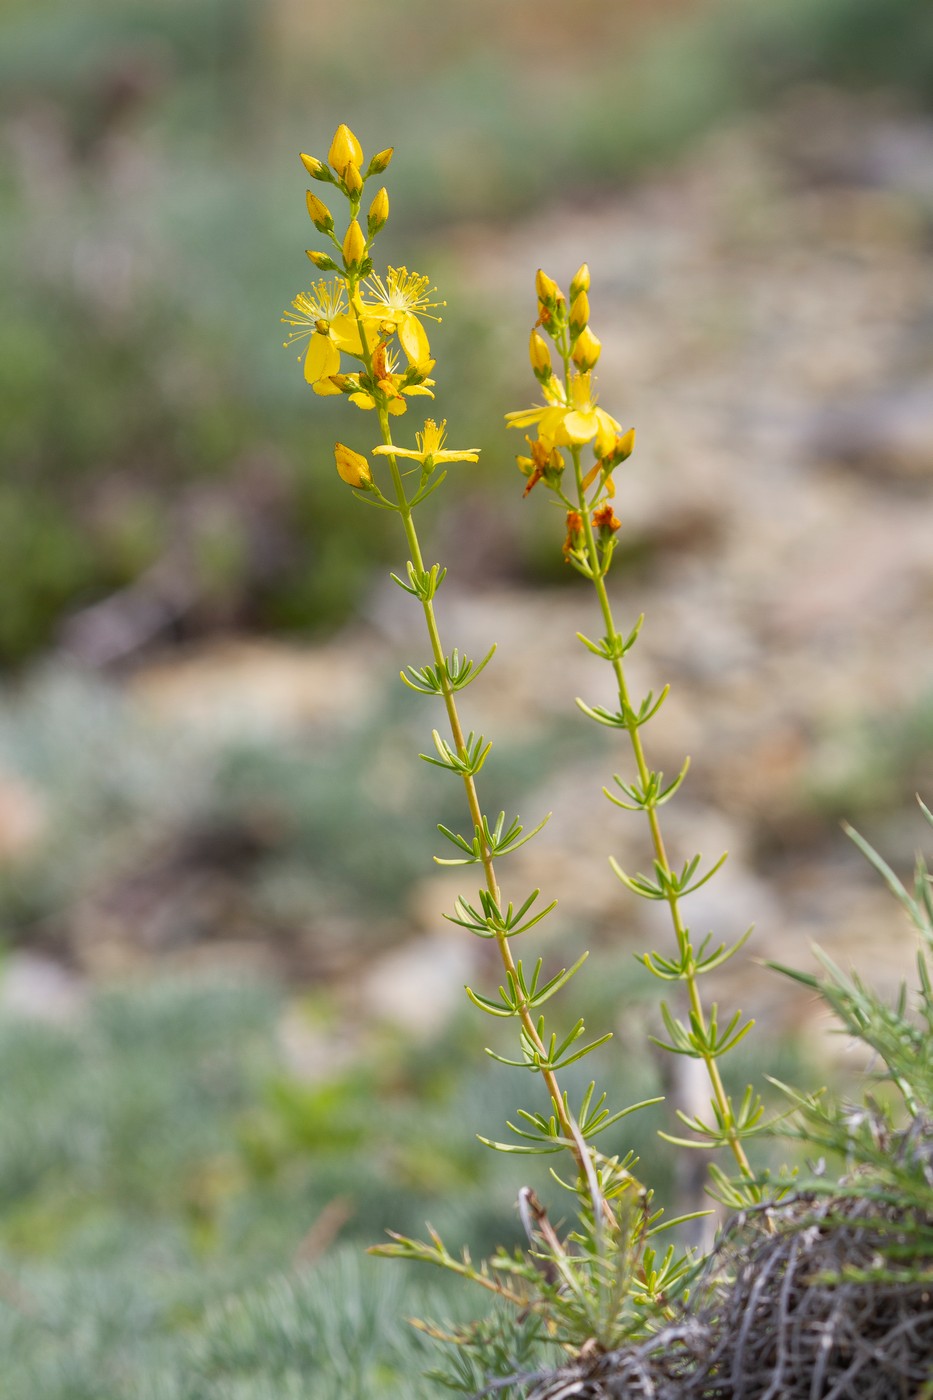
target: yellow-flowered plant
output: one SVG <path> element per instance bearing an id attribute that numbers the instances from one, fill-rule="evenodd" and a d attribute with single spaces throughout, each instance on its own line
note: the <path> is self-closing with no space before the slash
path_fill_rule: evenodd
<path id="1" fill-rule="evenodd" d="M 448 918 L 496 947 L 502 969 L 497 993 L 466 988 L 471 1003 L 490 1016 L 514 1023 L 518 1037 L 514 1057 L 492 1056 L 532 1077 L 540 1098 L 518 1112 L 507 1141 L 482 1138 L 493 1149 L 566 1162 L 551 1173 L 576 1199 L 572 1226 L 556 1229 L 532 1188 L 524 1188 L 518 1202 L 529 1248 L 474 1265 L 467 1251 L 454 1255 L 433 1231 L 428 1243 L 397 1236 L 374 1252 L 428 1261 L 466 1277 L 514 1307 L 516 1315 L 571 1352 L 617 1347 L 624 1339 L 643 1335 L 668 1314 L 692 1262 L 672 1247 L 659 1256 L 652 1240 L 661 1226 L 649 1191 L 634 1176 L 635 1157 L 604 1155 L 595 1140 L 641 1104 L 612 1109 L 593 1081 L 574 1099 L 560 1081 L 566 1068 L 607 1042 L 609 1034 L 587 1040 L 583 1020 L 553 1030 L 546 1005 L 579 970 L 587 955 L 545 980 L 541 958 L 516 957 L 512 947 L 552 911 L 538 890 L 505 890 L 500 882 L 500 862 L 541 830 L 484 811 L 477 780 L 492 744 L 466 729 L 460 714 L 461 693 L 482 672 L 496 648 L 477 664 L 443 645 L 434 602 L 447 570 L 426 562 L 413 514 L 444 478 L 446 463 L 477 461 L 478 448 L 446 448 L 446 421 L 424 420 L 410 447 L 395 442 L 392 421 L 407 413 L 413 398 L 431 395 L 433 369 L 428 330 L 439 306 L 428 278 L 402 267 L 374 270 L 372 247 L 389 216 L 389 194 L 380 186 L 361 222 L 365 185 L 388 168 L 393 150 L 382 150 L 367 163 L 354 132 L 340 125 L 325 160 L 301 155 L 312 181 L 330 186 L 348 202 L 345 227 L 313 190 L 307 193 L 308 216 L 331 250 L 307 252 L 319 276 L 285 314 L 289 347 L 307 339 L 303 373 L 318 395 L 345 397 L 355 408 L 374 411 L 381 436 L 368 457 L 338 442 L 334 450 L 336 470 L 361 498 L 398 514 L 409 556 L 404 576 L 391 576 L 421 607 L 431 659 L 401 672 L 407 687 L 443 703 L 447 732 L 433 731 L 433 751 L 421 757 L 452 776 L 463 788 L 468 816 L 466 832 L 437 828 L 453 850 L 440 863 L 475 868 L 483 882 L 476 894 L 461 894 Z M 712 1078 L 717 1126 L 692 1125 L 710 1140 L 731 1145 L 745 1177 L 752 1178 L 740 1141 L 752 1124 L 734 1113 L 718 1077 L 717 1059 L 742 1033 L 735 1023 L 719 1031 L 715 1013 L 705 1016 L 696 989 L 697 974 L 726 955 L 694 948 L 679 913 L 681 897 L 704 880 L 693 860 L 677 875 L 666 860 L 656 810 L 676 789 L 684 774 L 666 788 L 645 763 L 638 732 L 664 698 L 631 706 L 621 665 L 640 624 L 625 639 L 615 629 L 604 584 L 619 526 L 612 507 L 614 469 L 632 452 L 634 436 L 597 403 L 593 373 L 601 348 L 589 325 L 589 272 L 584 265 L 570 284 L 570 302 L 543 271 L 537 277 L 538 315 L 528 351 L 545 403 L 508 415 L 512 427 L 537 429 L 519 463 L 530 491 L 539 481 L 556 494 L 567 510 L 566 558 L 596 586 L 607 633 L 602 642 L 584 644 L 613 665 L 619 686 L 619 712 L 583 708 L 599 722 L 629 731 L 639 776 L 612 800 L 646 811 L 655 843 L 655 880 L 618 874 L 637 893 L 669 903 L 677 939 L 675 958 L 645 957 L 655 975 L 685 982 L 692 1002 L 690 1028 L 665 1011 L 672 1049 L 704 1059 Z M 480 1334 L 467 1331 L 454 1337 L 467 1352 Z M 551 345 L 562 370 L 554 372 Z"/>
<path id="2" fill-rule="evenodd" d="M 518 455 L 518 467 L 528 479 L 525 496 L 540 482 L 566 507 L 565 560 L 594 585 L 605 635 L 595 642 L 578 633 L 585 648 L 612 666 L 618 701 L 616 710 L 577 702 L 590 719 L 628 736 L 636 774 L 628 780 L 615 776 L 616 790 L 603 789 L 609 800 L 622 809 L 643 812 L 648 822 L 653 858 L 653 874 L 628 875 L 614 860 L 610 863 L 621 882 L 635 895 L 668 905 L 675 943 L 674 955 L 644 954 L 643 963 L 658 979 L 684 985 L 688 1007 L 687 1020 L 660 1003 L 668 1039 L 654 1042 L 672 1053 L 703 1062 L 712 1093 L 710 1121 L 677 1110 L 693 1137 L 669 1139 L 683 1147 L 729 1148 L 739 1170 L 739 1181 L 732 1181 L 714 1162 L 715 1195 L 735 1208 L 761 1200 L 761 1187 L 744 1150 L 746 1139 L 764 1128 L 762 1101 L 749 1086 L 737 1108 L 724 1088 L 718 1061 L 740 1043 L 753 1024 L 735 1013 L 722 1023 L 717 1005 L 704 1009 L 698 979 L 730 958 L 750 936 L 750 929 L 731 946 L 710 948 L 711 935 L 697 945 L 684 918 L 683 899 L 707 882 L 722 865 L 725 855 L 704 872 L 699 855 L 689 858 L 678 871 L 669 860 L 658 811 L 678 791 L 688 771 L 688 758 L 677 776 L 665 785 L 663 773 L 650 769 L 640 731 L 662 706 L 669 689 L 632 703 L 624 661 L 636 641 L 644 618 L 639 617 L 629 632 L 617 629 L 606 585 L 620 524 L 613 509 L 614 471 L 634 450 L 634 429 L 623 433 L 620 424 L 597 405 L 593 370 L 599 359 L 601 344 L 589 326 L 590 269 L 584 263 L 569 284 L 569 302 L 556 282 L 541 270 L 536 277 L 538 319 L 531 333 L 529 355 L 532 371 L 542 387 L 545 404 L 505 415 L 510 428 L 537 427 L 537 437 L 526 437 L 531 456 Z M 556 373 L 548 340 L 552 343 L 560 368 Z"/>

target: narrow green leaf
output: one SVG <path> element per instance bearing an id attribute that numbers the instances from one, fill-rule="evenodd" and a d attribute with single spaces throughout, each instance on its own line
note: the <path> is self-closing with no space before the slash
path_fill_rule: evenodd
<path id="1" fill-rule="evenodd" d="M 519 1014 L 517 1008 L 513 1005 L 509 1005 L 504 1002 L 496 1002 L 492 1000 L 474 992 L 469 986 L 465 986 L 464 990 L 472 1003 L 490 1015 L 502 1018 L 510 1018 Z"/>

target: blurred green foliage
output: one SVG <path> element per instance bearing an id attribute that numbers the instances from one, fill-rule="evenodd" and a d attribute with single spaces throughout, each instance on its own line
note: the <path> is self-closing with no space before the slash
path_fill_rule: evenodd
<path id="1" fill-rule="evenodd" d="M 0 1122 L 0 1331 L 4 1400 L 283 1400 L 332 1400 L 333 1396 L 414 1400 L 435 1393 L 420 1377 L 438 1358 L 404 1318 L 463 1319 L 484 1301 L 441 1276 L 362 1256 L 362 1247 L 380 1240 L 386 1227 L 422 1231 L 426 1220 L 479 1255 L 517 1242 L 516 1197 L 528 1164 L 488 1152 L 463 1126 L 489 1127 L 514 1113 L 513 1083 L 482 1054 L 476 1019 L 467 1009 L 439 1039 L 414 1045 L 383 1029 L 359 1026 L 357 1052 L 345 1068 L 298 1074 L 283 1057 L 280 995 L 262 981 L 188 974 L 98 990 L 76 1014 L 56 1024 L 0 1014 Z M 659 1113 L 649 1109 L 607 1134 L 606 1151 L 635 1147 L 662 1198 L 672 1190 L 670 1152 L 655 1135 Z M 650 1059 L 627 1058 L 624 1091 L 633 1100 L 658 1091 Z M 327 1025 L 313 995 L 290 1010 L 326 1045 Z M 791 1075 L 801 1070 L 787 1048 L 769 1067 Z"/>
<path id="2" fill-rule="evenodd" d="M 158 722 L 115 685 L 51 662 L 0 696 L 0 772 L 15 785 L 14 802 L 36 810 L 38 826 L 26 849 L 0 863 L 0 938 L 9 946 L 42 946 L 68 961 L 89 966 L 80 930 L 96 938 L 99 925 L 116 922 L 121 942 L 152 953 L 222 938 L 233 905 L 239 938 L 255 941 L 294 965 L 301 964 L 300 935 L 312 950 L 330 941 L 335 918 L 345 947 L 375 947 L 398 935 L 384 912 L 408 928 L 407 897 L 440 848 L 436 830 L 410 815 L 430 807 L 445 824 L 461 824 L 459 793 L 428 766 L 415 760 L 399 777 L 397 755 L 431 748 L 425 713 L 412 705 L 393 673 L 379 689 L 382 720 L 377 731 L 362 723 L 279 732 L 218 731 L 211 725 Z M 568 763 L 587 751 L 589 733 L 557 727 L 497 747 L 487 766 L 492 810 L 534 787 L 546 758 Z M 210 890 L 219 888 L 233 892 L 211 913 Z M 391 781 L 375 782 L 373 774 L 391 774 Z"/>
<path id="3" fill-rule="evenodd" d="M 356 505 L 331 471 L 332 406 L 316 401 L 278 347 L 276 316 L 307 278 L 300 251 L 307 234 L 296 149 L 325 146 L 337 118 L 350 119 L 366 144 L 396 142 L 390 234 L 401 260 L 444 274 L 444 227 L 452 220 L 508 216 L 562 189 L 616 188 L 647 163 L 669 159 L 712 123 L 731 119 L 803 81 L 898 89 L 904 100 L 928 104 L 933 87 L 933 18 L 924 0 L 768 0 L 755 6 L 707 0 L 659 23 L 649 5 L 559 4 L 491 3 L 452 10 L 441 31 L 426 0 L 351 0 L 331 23 L 324 8 L 271 0 L 141 0 L 130 7 L 120 0 L 9 0 L 0 15 L 0 277 L 6 310 L 0 333 L 0 546 L 11 581 L 0 618 L 0 660 L 21 659 L 55 638 L 62 617 L 137 583 L 144 595 L 160 569 L 176 584 L 174 611 L 162 623 L 169 636 L 225 625 L 296 627 L 332 625 L 347 613 L 388 544 L 369 520 L 365 552 L 356 546 Z M 448 283 L 449 319 L 438 340 L 446 383 L 459 385 L 455 414 L 468 440 L 491 444 L 502 407 L 483 367 L 492 311 L 468 317 Z"/>
<path id="4" fill-rule="evenodd" d="M 5 1015 L 0 1021 L 0 1045 L 6 1068 L 0 1092 L 0 1343 L 4 1358 L 4 1396 L 12 1400 L 137 1400 L 140 1395 L 206 1400 L 272 1395 L 331 1400 L 332 1395 L 414 1397 L 432 1352 L 401 1320 L 407 1315 L 464 1316 L 460 1296 L 398 1266 L 358 1258 L 361 1246 L 379 1240 L 387 1221 L 403 1229 L 422 1228 L 425 1215 L 479 1251 L 515 1239 L 518 1167 L 507 1167 L 462 1130 L 464 1124 L 512 1111 L 506 1078 L 478 1054 L 467 1017 L 444 1044 L 411 1049 L 385 1036 L 355 1069 L 314 1082 L 294 1077 L 275 1042 L 280 1002 L 267 986 L 218 980 L 208 982 L 189 977 L 98 993 L 77 1020 L 53 1027 Z M 354 1251 L 334 1251 L 329 1230 L 312 1246 L 314 1226 L 339 1206 L 333 1228 Z M 639 1141 L 650 1147 L 651 1124 L 643 1123 Z"/>

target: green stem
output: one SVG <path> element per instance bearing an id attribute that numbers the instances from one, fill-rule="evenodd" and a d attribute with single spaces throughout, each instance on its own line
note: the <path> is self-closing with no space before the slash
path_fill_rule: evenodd
<path id="1" fill-rule="evenodd" d="M 571 448 L 577 490 L 578 512 L 582 519 L 590 572 L 609 641 L 620 641 L 621 637 L 615 626 L 605 581 L 606 569 L 598 552 L 584 486 L 579 446 Z M 700 1055 L 705 1066 L 715 1102 L 726 1130 L 728 1143 L 742 1175 L 749 1183 L 755 1178 L 742 1144 L 715 1057 L 708 1052 Z M 656 858 L 666 877 L 672 874 L 656 808 L 652 803 L 645 808 Z M 684 979 L 688 992 L 691 1010 L 703 1034 L 706 1030 L 706 1020 L 699 989 L 697 973 L 691 959 L 687 959 Z M 678 947 L 682 956 L 687 952 L 689 938 L 682 916 L 677 892 L 667 880 L 667 902 Z M 647 793 L 650 773 L 638 727 L 627 725 L 642 791 Z M 613 656 L 612 662 L 622 714 L 630 714 L 631 708 L 623 661 L 620 656 Z M 559 347 L 564 361 L 565 381 L 569 397 L 571 376 L 569 347 L 565 335 Z"/>
<path id="2" fill-rule="evenodd" d="M 458 755 L 465 758 L 467 753 L 453 689 L 450 683 L 432 599 L 422 599 L 423 613 L 452 736 Z M 494 867 L 494 858 L 484 837 L 483 816 L 473 775 L 465 772 L 462 777 L 471 819 L 480 845 L 481 857 L 487 888 L 497 906 L 501 908 L 501 894 Z M 581 1178 L 586 1179 L 586 1167 L 554 1071 L 542 1063 L 540 1070 L 548 1091 L 557 1120 L 572 1152 Z M 388 454 L 387 459 L 413 565 L 420 572 L 424 572 L 424 561 L 410 506 L 395 455 Z M 522 999 L 517 1010 L 527 1037 L 543 1061 L 547 1059 L 547 1051 L 526 1001 Z M 508 940 L 504 932 L 498 930 L 495 936 L 503 966 L 515 987 L 520 985 Z M 376 400 L 384 445 L 393 447 L 388 411 L 384 403 Z M 359 316 L 363 352 L 371 375 L 372 365 Z"/>

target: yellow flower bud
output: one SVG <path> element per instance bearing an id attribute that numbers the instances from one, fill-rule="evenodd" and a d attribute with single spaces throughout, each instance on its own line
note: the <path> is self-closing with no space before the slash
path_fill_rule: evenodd
<path id="1" fill-rule="evenodd" d="M 311 191 L 306 191 L 306 197 L 308 212 L 313 223 L 318 230 L 326 233 L 334 228 L 334 220 L 327 206 Z"/>
<path id="2" fill-rule="evenodd" d="M 586 372 L 592 369 L 598 361 L 601 351 L 601 342 L 586 325 L 580 333 L 576 341 L 572 354 L 573 361 L 581 372 Z"/>
<path id="3" fill-rule="evenodd" d="M 345 445 L 338 442 L 334 448 L 335 461 L 338 474 L 344 482 L 357 489 L 368 489 L 373 483 L 372 473 L 367 459 Z"/>
<path id="4" fill-rule="evenodd" d="M 338 271 L 337 265 L 334 261 L 328 254 L 312 250 L 306 250 L 306 255 L 315 267 L 322 271 Z"/>
<path id="5" fill-rule="evenodd" d="M 366 254 L 366 243 L 359 222 L 355 219 L 350 222 L 343 242 L 342 249 L 344 258 L 347 268 L 362 263 Z"/>
<path id="6" fill-rule="evenodd" d="M 359 142 L 354 134 L 346 124 L 341 123 L 337 128 L 329 150 L 328 161 L 335 171 L 343 178 L 348 164 L 352 162 L 359 169 L 363 162 L 363 152 Z"/>
<path id="7" fill-rule="evenodd" d="M 383 150 L 374 155 L 371 160 L 367 171 L 367 175 L 381 174 L 386 170 L 392 158 L 395 149 L 391 147 Z"/>
<path id="8" fill-rule="evenodd" d="M 348 194 L 352 196 L 357 195 L 362 191 L 363 185 L 363 180 L 359 168 L 352 160 L 346 167 L 344 174 L 344 181 Z"/>
<path id="9" fill-rule="evenodd" d="M 542 381 L 548 378 L 553 374 L 550 352 L 546 342 L 535 329 L 531 331 L 529 346 L 529 356 L 532 369 L 536 377 Z"/>
<path id="10" fill-rule="evenodd" d="M 562 296 L 560 289 L 554 280 L 549 277 L 543 270 L 539 269 L 536 275 L 536 290 L 539 300 L 547 306 L 553 306 Z"/>
<path id="11" fill-rule="evenodd" d="M 324 181 L 332 181 L 330 173 L 326 168 L 323 162 L 315 157 L 305 153 L 301 153 L 300 158 L 308 173 L 313 179 Z"/>
<path id="12" fill-rule="evenodd" d="M 386 190 L 383 186 L 377 193 L 370 205 L 367 222 L 369 237 L 372 238 L 385 224 L 389 215 L 389 198 Z"/>
<path id="13" fill-rule="evenodd" d="M 581 290 L 573 300 L 570 313 L 570 325 L 572 334 L 577 335 L 587 326 L 590 316 L 590 311 L 587 293 Z"/>
<path id="14" fill-rule="evenodd" d="M 612 466 L 618 465 L 633 454 L 635 443 L 635 428 L 624 434 L 616 436 L 614 444 L 608 455 L 608 460 Z"/>
<path id="15" fill-rule="evenodd" d="M 570 286 L 570 293 L 571 301 L 575 301 L 581 292 L 583 293 L 588 292 L 590 285 L 590 271 L 588 265 L 583 263 L 573 277 Z"/>

